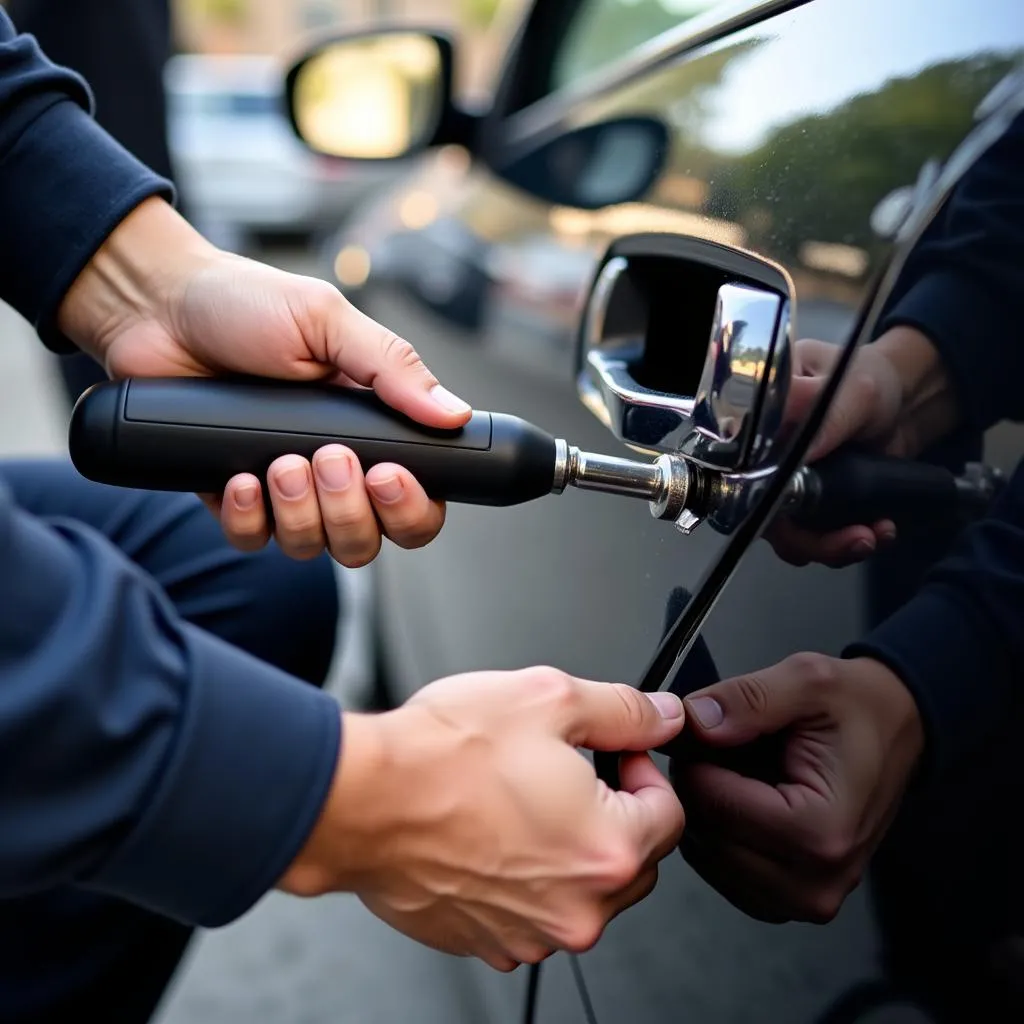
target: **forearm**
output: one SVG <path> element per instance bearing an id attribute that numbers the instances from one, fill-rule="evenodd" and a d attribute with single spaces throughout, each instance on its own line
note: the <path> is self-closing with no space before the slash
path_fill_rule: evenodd
<path id="1" fill-rule="evenodd" d="M 56 327 L 57 306 L 87 262 L 119 223 L 146 198 L 153 195 L 171 196 L 170 185 L 138 162 L 94 123 L 89 114 L 91 98 L 84 83 L 76 76 L 47 62 L 31 39 L 17 36 L 7 15 L 0 11 L 0 196 L 0 295 L 34 324 L 45 342 L 55 348 L 70 348 Z"/>
<path id="2" fill-rule="evenodd" d="M 900 437 L 905 454 L 914 457 L 952 433 L 961 422 L 960 404 L 944 360 L 933 342 L 922 331 L 907 325 L 898 325 L 889 329 L 872 344 L 877 351 L 884 355 L 895 371 L 902 388 L 902 401 L 895 429 Z"/>
<path id="3" fill-rule="evenodd" d="M 19 510 L 0 486 L 0 656 L 0 775 L 13 782 L 0 792 L 0 897 L 76 883 L 108 892 L 188 922 L 214 926 L 238 916 L 284 875 L 306 842 L 323 805 L 338 763 L 340 714 L 331 698 L 182 622 L 157 587 L 98 534 L 69 522 L 47 524 Z"/>

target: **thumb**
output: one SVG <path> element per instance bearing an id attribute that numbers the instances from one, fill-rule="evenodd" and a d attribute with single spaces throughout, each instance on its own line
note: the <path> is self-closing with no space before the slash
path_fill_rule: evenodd
<path id="1" fill-rule="evenodd" d="M 343 300 L 328 332 L 332 342 L 329 347 L 329 359 L 344 374 L 356 383 L 373 389 L 384 402 L 413 419 L 430 426 L 455 429 L 469 421 L 472 410 L 468 404 L 445 389 L 429 369 L 411 344 Z"/>
<path id="2" fill-rule="evenodd" d="M 823 687 L 828 682 L 830 658 L 818 655 L 797 655 L 769 668 L 729 679 L 689 695 L 685 701 L 688 719 L 693 730 L 702 741 L 714 746 L 731 747 L 749 743 L 761 736 L 777 733 L 819 709 Z"/>
<path id="3" fill-rule="evenodd" d="M 600 751 L 646 751 L 662 745 L 679 733 L 683 725 L 683 705 L 678 697 L 668 692 L 644 693 L 627 684 L 603 683 L 574 679 L 570 697 L 565 703 L 566 713 L 561 725 L 561 733 L 572 745 Z"/>

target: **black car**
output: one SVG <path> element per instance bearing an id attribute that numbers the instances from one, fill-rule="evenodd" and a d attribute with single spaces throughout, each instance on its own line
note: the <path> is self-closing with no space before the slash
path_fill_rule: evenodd
<path id="1" fill-rule="evenodd" d="M 904 267 L 953 189 L 1024 109 L 1024 11 L 1019 0 L 536 0 L 520 24 L 486 111 L 467 112 L 452 90 L 453 44 L 440 34 L 407 30 L 329 41 L 296 69 L 291 80 L 295 126 L 313 147 L 348 158 L 392 159 L 444 145 L 470 154 L 473 171 L 429 206 L 446 236 L 483 239 L 469 317 L 374 272 L 373 252 L 403 249 L 410 237 L 388 223 L 347 225 L 338 245 L 362 247 L 353 293 L 370 313 L 412 342 L 444 383 L 478 408 L 516 413 L 580 449 L 638 460 L 683 458 L 719 490 L 660 521 L 635 499 L 576 491 L 507 509 L 452 505 L 443 535 L 421 552 L 387 551 L 376 570 L 383 665 L 392 699 L 400 700 L 430 680 L 468 670 L 551 663 L 592 679 L 638 680 L 671 623 L 687 644 L 700 635 L 723 676 L 766 666 L 800 650 L 837 653 L 880 613 L 866 569 L 793 568 L 757 538 L 804 461 L 809 425 L 785 414 L 797 339 L 814 337 L 846 351 L 869 340 Z M 828 926 L 773 926 L 747 919 L 698 878 L 680 857 L 670 857 L 654 895 L 615 922 L 593 952 L 544 965 L 536 1021 L 781 1022 L 855 1019 L 871 1002 L 839 1004 L 859 984 L 882 976 L 873 906 L 861 889 Z M 323 53 L 371 42 L 392 73 L 408 80 L 408 103 L 382 109 L 373 138 L 331 118 L 331 90 L 303 93 L 303 80 Z M 462 977 L 490 1023 L 520 1020 L 528 978 L 498 976 L 467 962 Z M 987 436 L 986 462 L 1010 470 L 1024 451 L 1020 430 L 1002 427 Z M 431 247 L 403 251 L 431 281 Z M 406 54 L 412 38 L 429 43 L 432 60 Z M 414 173 L 403 189 L 430 190 Z"/>

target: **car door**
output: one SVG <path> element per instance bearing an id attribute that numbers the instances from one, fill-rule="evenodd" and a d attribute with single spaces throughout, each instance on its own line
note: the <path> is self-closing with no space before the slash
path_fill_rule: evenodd
<path id="1" fill-rule="evenodd" d="M 900 225 L 934 205 L 957 168 L 948 163 L 977 126 L 986 100 L 1022 59 L 1024 31 L 1018 0 L 770 0 L 726 4 L 661 0 L 540 1 L 522 25 L 483 128 L 484 152 L 518 148 L 620 117 L 648 117 L 668 133 L 665 164 L 641 197 L 594 210 L 544 200 L 479 160 L 429 208 L 428 222 L 441 216 L 481 243 L 472 259 L 485 274 L 478 316 L 459 319 L 370 274 L 362 302 L 369 312 L 412 341 L 445 384 L 477 407 L 513 412 L 590 451 L 632 455 L 578 399 L 580 321 L 603 254 L 616 239 L 656 232 L 717 246 L 777 269 L 790 292 L 793 337 L 812 337 L 840 345 L 867 334 L 893 278 L 882 273 L 901 249 Z M 378 575 L 382 645 L 390 679 L 403 696 L 436 677 L 469 670 L 551 663 L 593 679 L 636 680 L 657 645 L 676 589 L 698 591 L 737 540 L 704 524 L 687 536 L 624 497 L 573 492 L 507 510 L 451 506 L 443 535 L 421 552 L 385 551 Z M 575 961 L 555 957 L 540 986 L 537 1021 L 813 1021 L 842 989 L 873 972 L 877 937 L 863 892 L 856 894 L 828 927 L 762 925 L 739 914 L 674 856 L 666 861 L 656 894 L 615 922 L 596 949 Z M 837 653 L 864 628 L 863 570 L 787 567 L 759 542 L 744 550 L 734 577 L 703 624 L 702 633 L 723 676 L 760 667 L 803 649 Z M 681 276 L 675 318 L 668 294 L 665 358 L 651 387 L 670 391 L 674 373 L 693 360 L 685 339 L 710 326 L 697 317 Z M 518 1020 L 526 981 L 466 965 L 464 977 L 491 1021 Z M 1007 463 L 1021 456 L 1020 436 L 1013 433 L 999 450 Z"/>

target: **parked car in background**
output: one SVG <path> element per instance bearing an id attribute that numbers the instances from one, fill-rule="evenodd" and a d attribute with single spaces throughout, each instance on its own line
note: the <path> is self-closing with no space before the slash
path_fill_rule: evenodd
<path id="1" fill-rule="evenodd" d="M 476 407 L 518 414 L 586 450 L 625 456 L 686 451 L 705 469 L 772 481 L 781 464 L 772 423 L 796 338 L 815 337 L 845 350 L 870 338 L 906 260 L 962 176 L 1006 126 L 1006 107 L 1024 108 L 1024 22 L 1018 0 L 534 0 L 510 49 L 487 110 L 471 114 L 451 94 L 449 43 L 438 38 L 434 105 L 425 102 L 422 76 L 395 157 L 416 155 L 417 165 L 400 185 L 341 228 L 329 254 L 336 279 L 369 313 L 412 342 L 442 381 Z M 393 699 L 401 700 L 432 679 L 468 670 L 551 663 L 590 678 L 638 680 L 678 609 L 678 587 L 698 596 L 687 607 L 724 676 L 761 668 L 803 649 L 836 654 L 864 630 L 864 569 L 793 568 L 755 540 L 769 510 L 756 498 L 674 529 L 625 498 L 569 492 L 509 510 L 452 505 L 442 536 L 420 552 L 386 551 L 376 566 L 381 650 Z M 613 923 L 598 946 L 575 962 L 559 955 L 546 964 L 534 1018 L 539 1023 L 813 1024 L 849 986 L 877 972 L 878 931 L 862 889 L 827 927 L 771 926 L 744 918 L 673 855 L 651 897 Z M 521 1021 L 526 980 L 465 963 L 461 975 L 480 1024 Z M 927 834 L 914 884 L 941 906 L 954 889 L 962 906 L 985 868 L 946 863 Z M 351 47 L 377 54 L 390 78 L 401 77 L 405 38 L 389 57 L 391 34 L 337 40 L 334 62 Z M 1024 454 L 1024 435 L 1013 428 L 989 435 L 989 457 L 1008 470 Z M 750 318 L 721 319 L 740 288 L 774 311 L 761 328 Z M 359 126 L 339 113 L 332 153 L 359 152 Z M 749 358 L 731 364 L 722 353 L 742 334 Z M 942 940 L 938 926 L 913 937 L 920 948 Z M 292 94 L 295 127 L 303 133 L 302 93 Z M 319 96 L 318 124 L 329 122 L 329 97 Z"/>
<path id="2" fill-rule="evenodd" d="M 208 235 L 232 248 L 243 247 L 256 238 L 278 235 L 319 235 L 331 230 L 367 192 L 401 174 L 400 168 L 386 163 L 374 168 L 314 153 L 297 141 L 288 124 L 283 95 L 283 67 L 275 57 L 257 55 L 185 55 L 173 56 L 164 69 L 168 107 L 168 132 L 175 172 L 192 221 Z"/>

